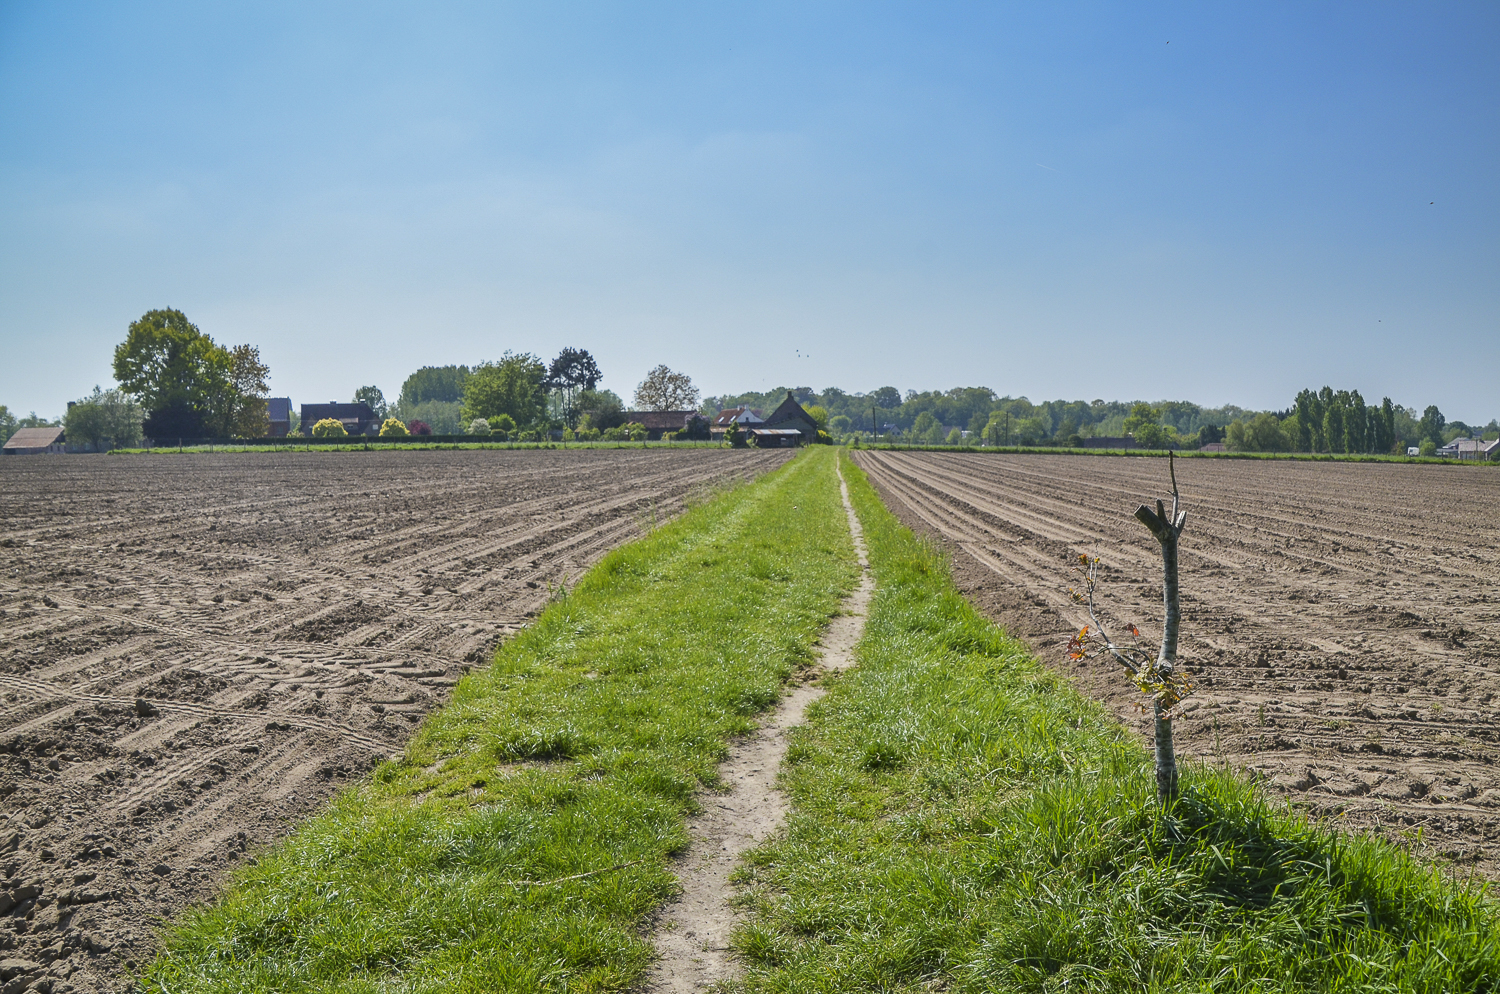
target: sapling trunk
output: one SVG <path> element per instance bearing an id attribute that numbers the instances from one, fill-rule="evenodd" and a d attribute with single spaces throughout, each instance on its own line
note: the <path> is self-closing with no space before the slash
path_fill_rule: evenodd
<path id="1" fill-rule="evenodd" d="M 1163 562 L 1163 588 L 1165 619 L 1161 646 L 1155 667 L 1158 680 L 1169 680 L 1176 669 L 1178 634 L 1180 623 L 1180 603 L 1178 573 L 1178 541 L 1187 515 L 1178 508 L 1179 501 L 1175 479 L 1175 467 L 1172 467 L 1173 505 L 1170 517 L 1161 501 L 1157 500 L 1155 511 L 1143 505 L 1134 514 L 1156 537 L 1161 547 Z M 1165 803 L 1176 797 L 1178 784 L 1178 774 L 1173 743 L 1173 730 L 1170 710 L 1175 702 L 1163 700 L 1159 695 L 1154 703 L 1156 779 L 1159 799 Z"/>

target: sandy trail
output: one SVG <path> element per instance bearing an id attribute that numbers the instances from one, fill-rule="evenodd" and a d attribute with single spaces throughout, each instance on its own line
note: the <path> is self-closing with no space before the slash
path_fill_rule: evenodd
<path id="1" fill-rule="evenodd" d="M 786 802 L 775 786 L 775 778 L 788 747 L 788 731 L 802 722 L 807 707 L 827 691 L 809 681 L 795 687 L 755 733 L 733 747 L 720 771 L 729 791 L 704 797 L 702 812 L 688 822 L 693 842 L 677 868 L 683 893 L 661 913 L 656 943 L 660 957 L 650 973 L 647 989 L 658 994 L 701 991 L 737 975 L 738 966 L 728 944 L 738 917 L 729 902 L 735 894 L 728 881 L 742 853 L 765 840 L 785 820 Z M 853 662 L 853 650 L 862 635 L 868 606 L 875 587 L 859 522 L 840 472 L 841 493 L 862 573 L 858 587 L 844 602 L 819 643 L 821 654 L 813 675 L 847 669 Z"/>

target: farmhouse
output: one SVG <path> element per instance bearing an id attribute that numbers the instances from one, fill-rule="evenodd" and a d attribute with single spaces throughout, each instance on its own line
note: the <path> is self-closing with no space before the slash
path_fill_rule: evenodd
<path id="1" fill-rule="evenodd" d="M 813 418 L 795 400 L 792 393 L 788 391 L 786 398 L 761 424 L 751 430 L 753 436 L 756 431 L 794 429 L 802 435 L 801 441 L 805 443 L 816 442 L 819 428 Z"/>
<path id="2" fill-rule="evenodd" d="M 60 427 L 47 427 L 43 428 L 23 428 L 14 433 L 4 445 L 0 452 L 6 455 L 64 453 L 64 429 Z"/>
<path id="3" fill-rule="evenodd" d="M 311 435 L 313 427 L 321 420 L 330 419 L 340 421 L 349 435 L 373 435 L 378 433 L 380 423 L 374 411 L 364 402 L 339 403 L 330 402 L 326 404 L 305 404 L 301 406 L 301 432 L 305 435 Z"/>
<path id="4" fill-rule="evenodd" d="M 647 429 L 648 439 L 659 440 L 664 433 L 681 431 L 686 425 L 688 419 L 698 414 L 697 410 L 679 410 L 675 411 L 625 411 L 622 416 L 621 424 L 638 423 Z"/>
<path id="5" fill-rule="evenodd" d="M 267 411 L 269 423 L 269 436 L 274 437 L 286 437 L 290 431 L 292 404 L 289 397 L 272 397 L 267 399 Z"/>
<path id="6" fill-rule="evenodd" d="M 1437 450 L 1438 455 L 1445 458 L 1480 461 L 1491 459 L 1500 453 L 1500 440 L 1489 442 L 1476 438 L 1457 438 Z"/>

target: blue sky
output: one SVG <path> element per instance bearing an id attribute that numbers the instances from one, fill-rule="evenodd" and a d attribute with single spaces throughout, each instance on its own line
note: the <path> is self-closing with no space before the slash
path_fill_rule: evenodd
<path id="1" fill-rule="evenodd" d="M 1500 7 L 1493 4 L 580 4 L 58 4 L 0 1 L 0 404 L 51 415 L 110 376 L 111 354 L 130 321 L 152 307 L 178 307 L 221 344 L 256 343 L 271 366 L 273 391 L 302 402 L 345 398 L 369 382 L 393 396 L 414 368 L 580 346 L 596 354 L 608 385 L 623 395 L 657 362 L 689 373 L 707 394 L 794 385 L 916 389 L 977 385 L 1032 398 L 1168 398 L 1282 409 L 1302 386 L 1348 387 L 1478 423 L 1500 415 Z"/>

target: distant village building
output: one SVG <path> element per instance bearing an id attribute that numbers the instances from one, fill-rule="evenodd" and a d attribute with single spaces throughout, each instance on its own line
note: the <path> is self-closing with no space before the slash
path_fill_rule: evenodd
<path id="1" fill-rule="evenodd" d="M 625 411 L 622 416 L 622 424 L 638 423 L 645 427 L 650 440 L 659 440 L 664 433 L 682 431 L 686 426 L 689 419 L 699 414 L 696 410 L 680 410 L 676 411 Z"/>
<path id="2" fill-rule="evenodd" d="M 15 432 L 0 450 L 0 454 L 9 455 L 44 454 L 59 454 L 64 452 L 64 429 L 60 427 L 43 427 L 41 428 L 22 428 Z"/>
<path id="3" fill-rule="evenodd" d="M 1437 450 L 1437 455 L 1446 458 L 1456 458 L 1461 460 L 1482 461 L 1494 458 L 1500 451 L 1500 440 L 1488 442 L 1478 438 L 1457 438 Z"/>
<path id="4" fill-rule="evenodd" d="M 1198 451 L 1205 452 L 1228 452 L 1226 443 L 1220 442 L 1214 442 L 1201 445 Z"/>
<path id="5" fill-rule="evenodd" d="M 819 430 L 816 421 L 797 402 L 789 390 L 786 399 L 760 424 L 751 431 L 795 429 L 801 436 L 801 441 L 805 443 L 816 442 Z"/>
<path id="6" fill-rule="evenodd" d="M 286 437 L 290 432 L 292 405 L 290 397 L 272 397 L 267 399 L 267 411 L 269 423 L 269 436 L 274 437 Z"/>
<path id="7" fill-rule="evenodd" d="M 339 403 L 331 402 L 326 404 L 303 404 L 300 411 L 300 427 L 302 434 L 310 436 L 314 427 L 320 420 L 332 419 L 341 422 L 349 435 L 377 435 L 381 424 L 374 411 L 364 402 Z"/>
<path id="8" fill-rule="evenodd" d="M 764 423 L 764 419 L 758 412 L 746 407 L 738 407 L 721 411 L 714 421 L 712 427 L 718 429 L 727 429 L 732 422 L 745 426 Z"/>

